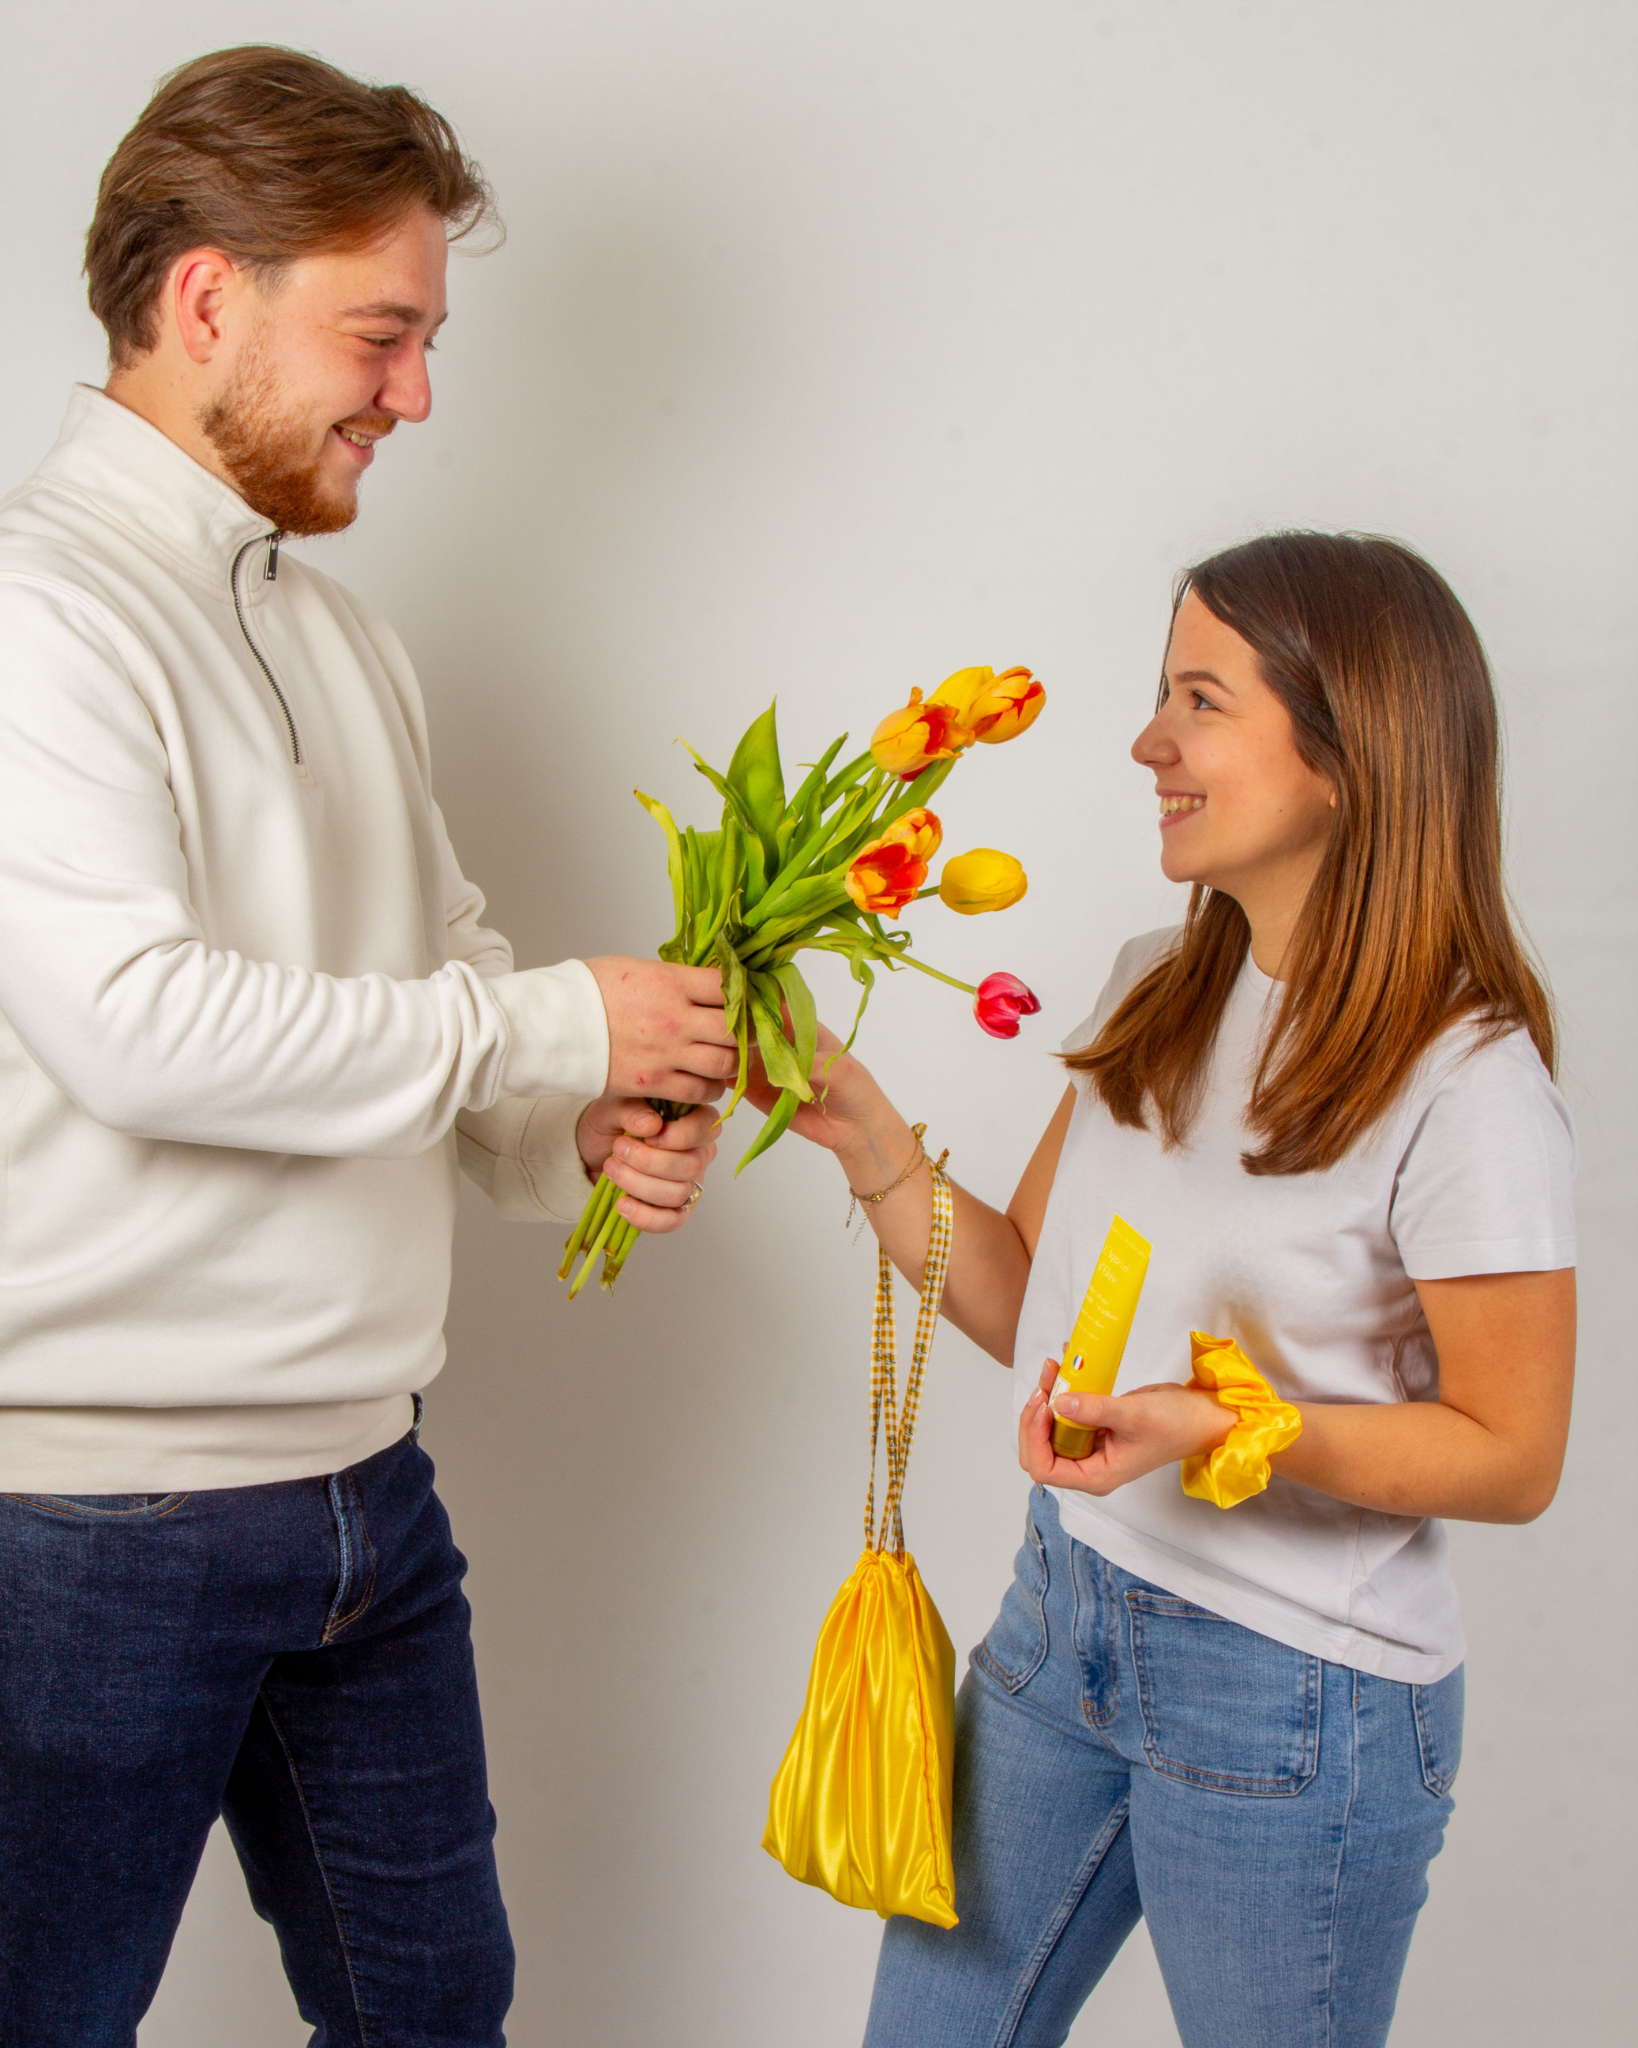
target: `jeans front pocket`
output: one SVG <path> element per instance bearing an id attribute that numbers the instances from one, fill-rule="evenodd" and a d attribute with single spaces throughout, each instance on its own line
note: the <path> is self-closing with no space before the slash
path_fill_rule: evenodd
<path id="1" fill-rule="evenodd" d="M 1048 1568 L 1043 1540 L 1031 1505 L 1026 1517 L 1025 1539 L 1016 1557 L 1014 1578 L 1005 1595 L 995 1622 L 973 1654 L 975 1661 L 1010 1692 L 1018 1692 L 1040 1668 L 1047 1653 L 1047 1628 L 1044 1605 L 1048 1581 Z"/>
<path id="2" fill-rule="evenodd" d="M 1429 1791 L 1439 1797 L 1447 1795 L 1456 1777 L 1461 1762 L 1465 1700 L 1465 1666 L 1459 1666 L 1440 1681 L 1429 1684 L 1413 1684 L 1410 1689 L 1423 1779 Z"/>
<path id="3" fill-rule="evenodd" d="M 190 1497 L 185 1492 L 173 1492 L 164 1494 L 106 1494 L 75 1496 L 48 1494 L 12 1494 L 5 1497 L 43 1513 L 88 1520 L 152 1518 L 166 1514 L 181 1506 Z"/>
<path id="4" fill-rule="evenodd" d="M 1285 1646 L 1181 1598 L 1141 1586 L 1127 1591 L 1145 1756 L 1155 1772 L 1216 1791 L 1263 1796 L 1296 1795 L 1312 1780 L 1318 1767 L 1323 1661 Z"/>

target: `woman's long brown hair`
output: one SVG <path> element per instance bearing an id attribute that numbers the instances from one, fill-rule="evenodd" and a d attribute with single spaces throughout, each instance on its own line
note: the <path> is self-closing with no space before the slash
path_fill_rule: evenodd
<path id="1" fill-rule="evenodd" d="M 1246 1122 L 1260 1143 L 1242 1157 L 1249 1174 L 1294 1174 L 1324 1169 L 1343 1157 L 1395 1101 L 1421 1056 L 1454 1020 L 1473 1018 L 1484 1041 L 1523 1025 L 1552 1072 L 1556 1047 L 1550 1001 L 1512 926 L 1502 873 L 1497 714 L 1488 666 L 1474 627 L 1446 582 L 1413 551 L 1381 537 L 1294 532 L 1263 536 L 1205 560 L 1180 577 L 1173 607 L 1190 591 L 1255 650 L 1263 678 L 1289 711 L 1298 753 L 1336 789 L 1337 822 L 1284 961 L 1283 996 L 1254 1079 Z M 1248 920 L 1230 896 L 1196 885 L 1178 944 L 1130 989 L 1090 1047 L 1066 1056 L 1066 1066 L 1085 1073 L 1117 1122 L 1143 1128 L 1152 1112 L 1168 1145 L 1184 1142 L 1200 1101 L 1222 1015 L 1250 945 Z"/>

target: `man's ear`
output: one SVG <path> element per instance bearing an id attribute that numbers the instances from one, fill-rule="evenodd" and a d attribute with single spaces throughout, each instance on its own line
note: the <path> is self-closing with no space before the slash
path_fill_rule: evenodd
<path id="1" fill-rule="evenodd" d="M 250 281 L 225 253 L 207 247 L 186 252 L 172 267 L 165 291 L 184 351 L 195 364 L 210 364 L 224 346 L 227 315 Z"/>

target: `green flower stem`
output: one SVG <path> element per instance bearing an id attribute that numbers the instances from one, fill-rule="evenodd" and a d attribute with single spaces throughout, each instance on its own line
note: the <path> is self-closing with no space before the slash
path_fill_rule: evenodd
<path id="1" fill-rule="evenodd" d="M 931 967 L 918 959 L 911 952 L 894 950 L 890 953 L 877 953 L 876 957 L 894 966 L 907 966 L 975 997 L 977 993 L 976 987 L 962 982 Z"/>
<path id="2" fill-rule="evenodd" d="M 777 953 L 798 950 L 806 941 L 806 935 L 815 932 L 828 921 L 850 900 L 844 890 L 837 890 L 834 902 L 819 904 L 799 920 L 778 923 L 746 935 L 748 941 L 739 954 L 748 971 L 765 967 Z"/>
<path id="3" fill-rule="evenodd" d="M 606 1249 L 600 1283 L 605 1290 L 611 1290 L 623 1267 L 626 1257 L 641 1235 L 636 1225 L 623 1221 L 613 1234 Z"/>
<path id="4" fill-rule="evenodd" d="M 567 1299 L 574 1300 L 586 1282 L 598 1253 L 604 1249 L 621 1221 L 613 1202 L 619 1199 L 615 1189 L 614 1199 L 609 1204 L 602 1222 L 585 1255 L 584 1261 L 569 1288 Z"/>
<path id="5" fill-rule="evenodd" d="M 613 1198 L 613 1183 L 601 1174 L 583 1209 L 572 1234 L 567 1242 L 563 1259 L 558 1275 L 559 1280 L 567 1278 L 577 1255 L 589 1235 L 595 1234 Z"/>

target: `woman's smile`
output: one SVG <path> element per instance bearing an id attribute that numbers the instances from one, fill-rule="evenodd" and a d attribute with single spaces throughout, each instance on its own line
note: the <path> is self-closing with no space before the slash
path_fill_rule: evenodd
<path id="1" fill-rule="evenodd" d="M 1185 818 L 1202 810 L 1207 802 L 1205 795 L 1188 792 L 1161 789 L 1156 792 L 1160 807 L 1160 828 L 1165 830 L 1178 824 Z"/>

